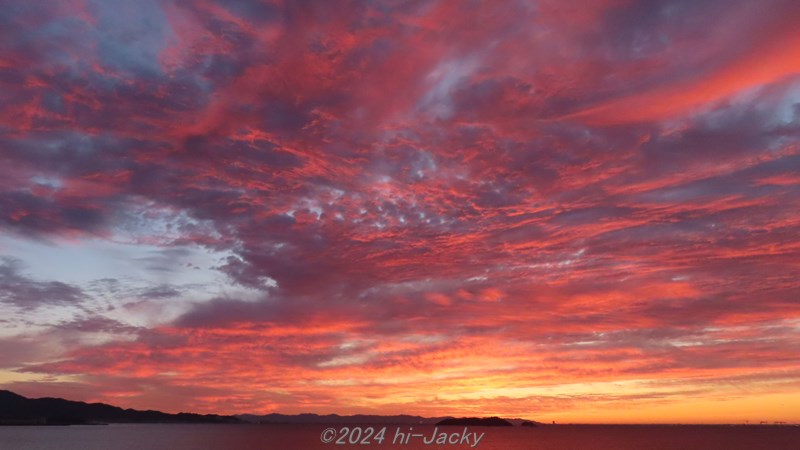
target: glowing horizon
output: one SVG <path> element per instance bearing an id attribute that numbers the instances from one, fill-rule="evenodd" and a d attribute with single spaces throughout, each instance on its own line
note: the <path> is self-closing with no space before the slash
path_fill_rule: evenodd
<path id="1" fill-rule="evenodd" d="M 502 4 L 446 1 L 368 2 L 145 1 L 47 0 L 47 8 L 23 3 L 2 13 L 0 71 L 0 387 L 31 397 L 52 396 L 169 412 L 393 414 L 516 417 L 558 423 L 717 423 L 800 422 L 800 77 L 800 6 L 794 1 L 537 1 Z"/>

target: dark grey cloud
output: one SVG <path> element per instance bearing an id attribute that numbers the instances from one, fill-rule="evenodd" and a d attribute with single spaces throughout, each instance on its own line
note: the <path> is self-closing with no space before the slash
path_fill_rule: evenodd
<path id="1" fill-rule="evenodd" d="M 0 301 L 25 309 L 33 309 L 50 305 L 78 305 L 85 297 L 84 292 L 78 287 L 58 281 L 39 281 L 27 277 L 22 273 L 23 267 L 22 262 L 17 259 L 8 257 L 0 257 Z"/>

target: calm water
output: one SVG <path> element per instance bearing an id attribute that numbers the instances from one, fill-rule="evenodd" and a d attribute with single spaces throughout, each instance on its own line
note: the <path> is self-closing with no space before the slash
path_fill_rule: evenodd
<path id="1" fill-rule="evenodd" d="M 405 450 L 464 449 L 471 446 L 458 444 L 425 445 L 421 439 L 428 439 L 434 432 L 433 426 L 415 426 L 412 433 L 422 433 L 424 437 L 408 438 L 408 444 L 391 441 L 397 434 L 398 425 L 386 425 L 385 441 L 362 445 L 341 445 L 321 443 L 321 435 L 328 425 L 126 425 L 50 427 L 0 427 L 0 450 L 250 450 L 273 449 L 285 450 L 326 449 L 401 449 Z M 468 427 L 470 433 L 486 433 L 475 448 L 486 450 L 512 449 L 565 450 L 800 450 L 800 427 L 784 426 L 594 426 L 560 425 L 531 428 L 518 428 Z M 462 435 L 463 427 L 439 427 L 438 431 Z M 399 425 L 400 432 L 408 432 L 408 425 Z"/>

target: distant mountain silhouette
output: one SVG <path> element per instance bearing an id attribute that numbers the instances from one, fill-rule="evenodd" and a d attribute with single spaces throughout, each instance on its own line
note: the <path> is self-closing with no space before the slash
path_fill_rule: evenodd
<path id="1" fill-rule="evenodd" d="M 373 415 L 344 415 L 330 414 L 326 415 L 310 414 L 305 414 L 289 415 L 273 413 L 273 414 L 260 415 L 244 414 L 235 416 L 248 423 L 279 424 L 433 424 L 450 417 L 442 417 L 428 418 L 419 416 L 405 415 L 393 415 L 389 416 Z"/>
<path id="2" fill-rule="evenodd" d="M 6 390 L 0 390 L 0 425 L 61 425 L 84 424 L 121 423 L 240 423 L 239 419 L 233 416 L 203 415 L 188 413 L 171 414 L 152 410 L 144 411 L 129 409 L 125 409 L 101 403 L 90 403 L 72 401 L 56 398 L 48 398 L 30 399 Z"/>
<path id="3" fill-rule="evenodd" d="M 416 424 L 439 425 L 446 421 L 470 420 L 475 421 L 490 421 L 485 423 L 473 424 L 471 425 L 494 426 L 520 425 L 527 426 L 539 425 L 539 422 L 516 418 L 511 419 L 487 418 L 466 418 L 460 419 L 449 416 L 437 417 L 427 417 L 408 415 L 392 415 L 388 416 L 378 415 L 344 415 L 330 414 L 326 415 L 308 414 L 289 415 L 273 413 L 264 415 L 241 414 L 236 417 L 247 423 L 276 424 L 407 424 L 411 425 Z M 504 423 L 495 423 L 500 420 Z"/>
<path id="4" fill-rule="evenodd" d="M 150 410 L 145 411 L 121 408 L 101 403 L 87 403 L 55 398 L 30 399 L 7 390 L 0 390 L 0 425 L 61 425 L 84 424 L 129 423 L 252 423 L 275 424 L 425 424 L 452 425 L 508 426 L 523 423 L 523 419 L 478 418 L 426 417 L 407 415 L 353 415 L 345 416 L 334 414 L 324 415 L 310 414 L 287 415 L 278 413 L 263 415 L 244 414 L 235 416 L 211 415 L 204 415 L 189 413 L 172 414 Z"/>
<path id="5" fill-rule="evenodd" d="M 442 420 L 436 424 L 441 426 L 454 425 L 479 426 L 513 426 L 513 424 L 507 420 L 498 417 L 480 418 L 470 417 L 472 418 L 450 418 Z"/>

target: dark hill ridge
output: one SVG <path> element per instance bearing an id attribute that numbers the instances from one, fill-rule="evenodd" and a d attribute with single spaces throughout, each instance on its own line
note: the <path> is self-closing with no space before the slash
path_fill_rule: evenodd
<path id="1" fill-rule="evenodd" d="M 390 416 L 376 415 L 344 415 L 330 414 L 326 415 L 308 414 L 289 415 L 272 413 L 274 414 L 260 415 L 244 414 L 235 416 L 247 423 L 274 424 L 350 424 L 355 425 L 378 424 L 404 424 L 412 425 L 416 424 L 439 425 L 446 421 L 474 420 L 479 421 L 489 421 L 476 425 L 489 426 L 519 426 L 526 423 L 530 426 L 540 425 L 536 422 L 518 418 L 509 419 L 489 418 L 454 418 L 450 416 L 428 418 L 419 416 L 405 415 L 394 415 Z M 499 420 L 504 423 L 495 422 Z"/>
<path id="2" fill-rule="evenodd" d="M 273 413 L 272 414 L 260 415 L 244 414 L 235 416 L 244 421 L 250 423 L 273 424 L 433 424 L 450 417 L 440 417 L 428 418 L 419 416 L 405 415 L 393 415 L 389 416 L 373 415 L 344 415 L 332 414 L 322 415 L 305 413 L 305 414 L 290 415 Z"/>
<path id="3" fill-rule="evenodd" d="M 378 415 L 354 415 L 344 416 L 333 414 L 324 415 L 310 414 L 287 415 L 281 414 L 254 415 L 246 414 L 236 416 L 204 415 L 189 413 L 172 414 L 150 410 L 145 411 L 121 408 L 101 403 L 89 403 L 53 398 L 30 399 L 6 390 L 0 390 L 0 425 L 57 425 L 123 423 L 251 423 L 276 424 L 441 424 L 450 420 L 490 421 L 473 424 L 478 425 L 499 426 L 493 422 L 501 421 L 505 424 L 522 424 L 523 419 L 476 418 L 466 419 L 455 419 L 451 417 L 442 417 L 428 418 L 419 416 L 403 415 L 384 416 Z"/>
<path id="4" fill-rule="evenodd" d="M 233 416 L 205 415 L 186 413 L 172 414 L 149 410 L 145 411 L 121 408 L 101 403 L 90 403 L 72 401 L 56 398 L 48 398 L 30 399 L 6 390 L 0 390 L 0 424 L 11 425 L 60 425 L 110 423 L 240 423 L 239 419 Z"/>
<path id="5" fill-rule="evenodd" d="M 468 426 L 505 426 L 510 427 L 514 425 L 507 420 L 498 417 L 482 418 L 470 417 L 472 418 L 450 418 L 442 420 L 435 425 L 442 426 L 455 425 Z"/>

